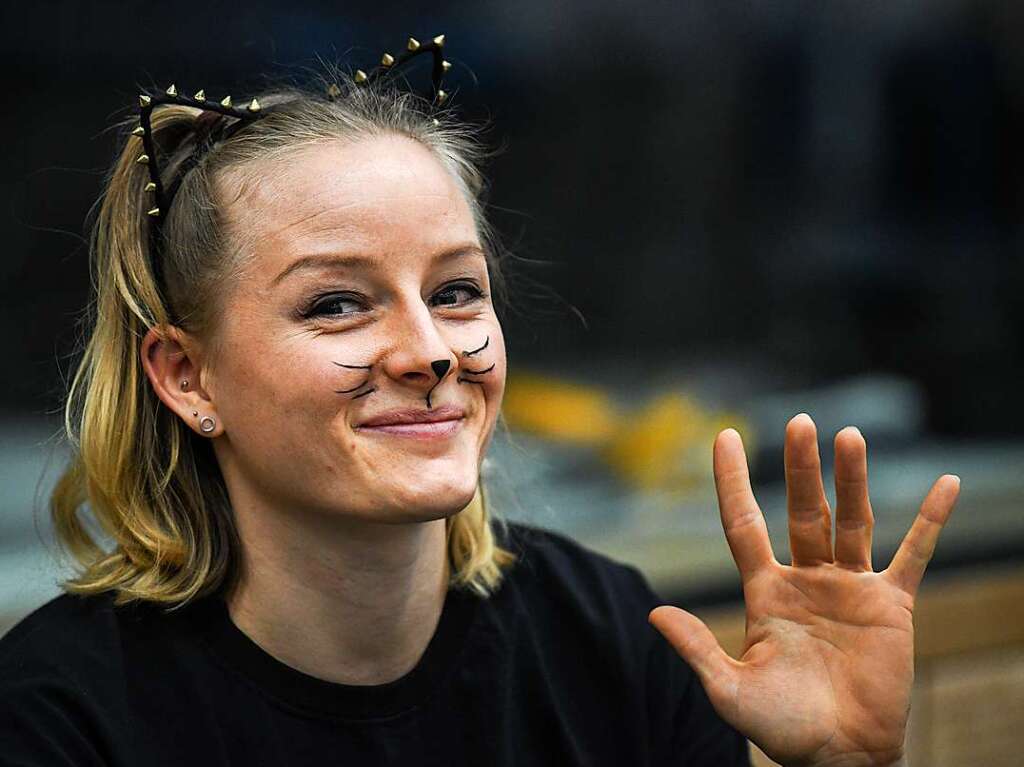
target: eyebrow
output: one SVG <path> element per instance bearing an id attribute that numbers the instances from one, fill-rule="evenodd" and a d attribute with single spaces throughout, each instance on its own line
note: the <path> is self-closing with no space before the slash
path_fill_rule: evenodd
<path id="1" fill-rule="evenodd" d="M 361 255 L 350 255 L 326 253 L 303 256 L 295 260 L 272 280 L 271 286 L 275 286 L 291 274 L 301 271 L 334 268 L 375 268 L 383 265 L 382 259 Z M 477 244 L 461 245 L 436 253 L 431 260 L 432 266 L 452 260 L 468 257 L 485 257 L 485 253 Z"/>

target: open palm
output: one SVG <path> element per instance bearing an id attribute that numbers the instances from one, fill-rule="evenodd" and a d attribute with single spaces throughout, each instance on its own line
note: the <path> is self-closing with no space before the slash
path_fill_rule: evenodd
<path id="1" fill-rule="evenodd" d="M 696 616 L 669 605 L 654 609 L 648 618 L 697 673 L 716 711 L 776 761 L 785 765 L 895 765 L 902 759 L 913 675 L 913 606 L 917 588 L 959 491 L 959 479 L 951 474 L 940 477 L 929 491 L 912 526 L 886 571 L 874 573 L 871 562 L 872 512 L 868 496 L 866 446 L 859 430 L 847 426 L 835 438 L 836 534 L 833 548 L 831 511 L 824 492 L 814 422 L 804 413 L 791 420 L 786 429 L 785 456 L 791 565 L 781 565 L 773 555 L 764 519 L 751 490 L 745 453 L 738 433 L 730 429 L 720 432 L 714 446 L 714 470 L 723 527 L 742 580 L 746 609 L 746 648 L 740 660 L 729 658 L 707 627 Z"/>

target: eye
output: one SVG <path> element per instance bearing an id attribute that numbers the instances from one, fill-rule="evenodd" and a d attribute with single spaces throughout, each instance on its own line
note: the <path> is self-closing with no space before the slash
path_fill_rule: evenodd
<path id="1" fill-rule="evenodd" d="M 363 306 L 361 299 L 353 294 L 330 294 L 314 301 L 304 313 L 305 317 L 309 318 L 319 316 L 338 316 L 352 314 L 359 310 L 344 310 L 345 305 Z"/>
<path id="2" fill-rule="evenodd" d="M 473 302 L 474 301 L 483 298 L 484 294 L 474 283 L 463 282 L 446 285 L 431 298 L 431 305 L 438 306 L 456 306 Z M 459 295 L 460 292 L 466 296 L 465 300 L 459 301 Z"/>

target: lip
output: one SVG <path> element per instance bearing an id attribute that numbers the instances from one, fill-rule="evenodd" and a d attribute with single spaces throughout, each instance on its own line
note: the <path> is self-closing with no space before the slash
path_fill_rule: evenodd
<path id="1" fill-rule="evenodd" d="M 417 440 L 429 441 L 436 440 L 445 440 L 453 436 L 463 427 L 464 419 L 447 420 L 412 423 L 403 423 L 384 425 L 359 427 L 359 431 L 366 434 L 397 436 Z"/>
<path id="2" fill-rule="evenodd" d="M 429 410 L 416 409 L 412 408 L 397 409 L 378 414 L 359 424 L 357 428 L 375 428 L 379 427 L 402 426 L 409 427 L 418 425 L 421 431 L 425 430 L 423 425 L 445 423 L 448 428 L 465 417 L 465 413 L 462 408 L 450 405 L 443 405 Z M 432 431 L 437 432 L 439 427 L 434 426 Z"/>

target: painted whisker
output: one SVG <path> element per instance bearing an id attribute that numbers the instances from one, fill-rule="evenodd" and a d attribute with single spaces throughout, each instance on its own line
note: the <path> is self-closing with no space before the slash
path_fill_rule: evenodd
<path id="1" fill-rule="evenodd" d="M 463 356 L 473 356 L 487 347 L 489 343 L 489 336 L 487 336 L 485 342 L 482 346 L 477 349 L 470 351 L 464 350 L 462 353 Z"/>
<path id="2" fill-rule="evenodd" d="M 368 380 L 357 386 L 350 389 L 344 390 L 334 390 L 335 393 L 340 394 L 345 394 L 353 392 L 358 390 L 367 384 Z"/>
<path id="3" fill-rule="evenodd" d="M 338 362 L 332 360 L 333 365 L 349 369 L 355 369 L 370 370 L 373 365 L 351 365 Z M 347 394 L 359 390 L 368 384 L 370 378 L 367 378 L 364 382 L 352 388 L 343 390 L 333 390 L 338 394 Z M 351 398 L 354 399 L 364 396 L 374 391 L 375 387 Z"/>

